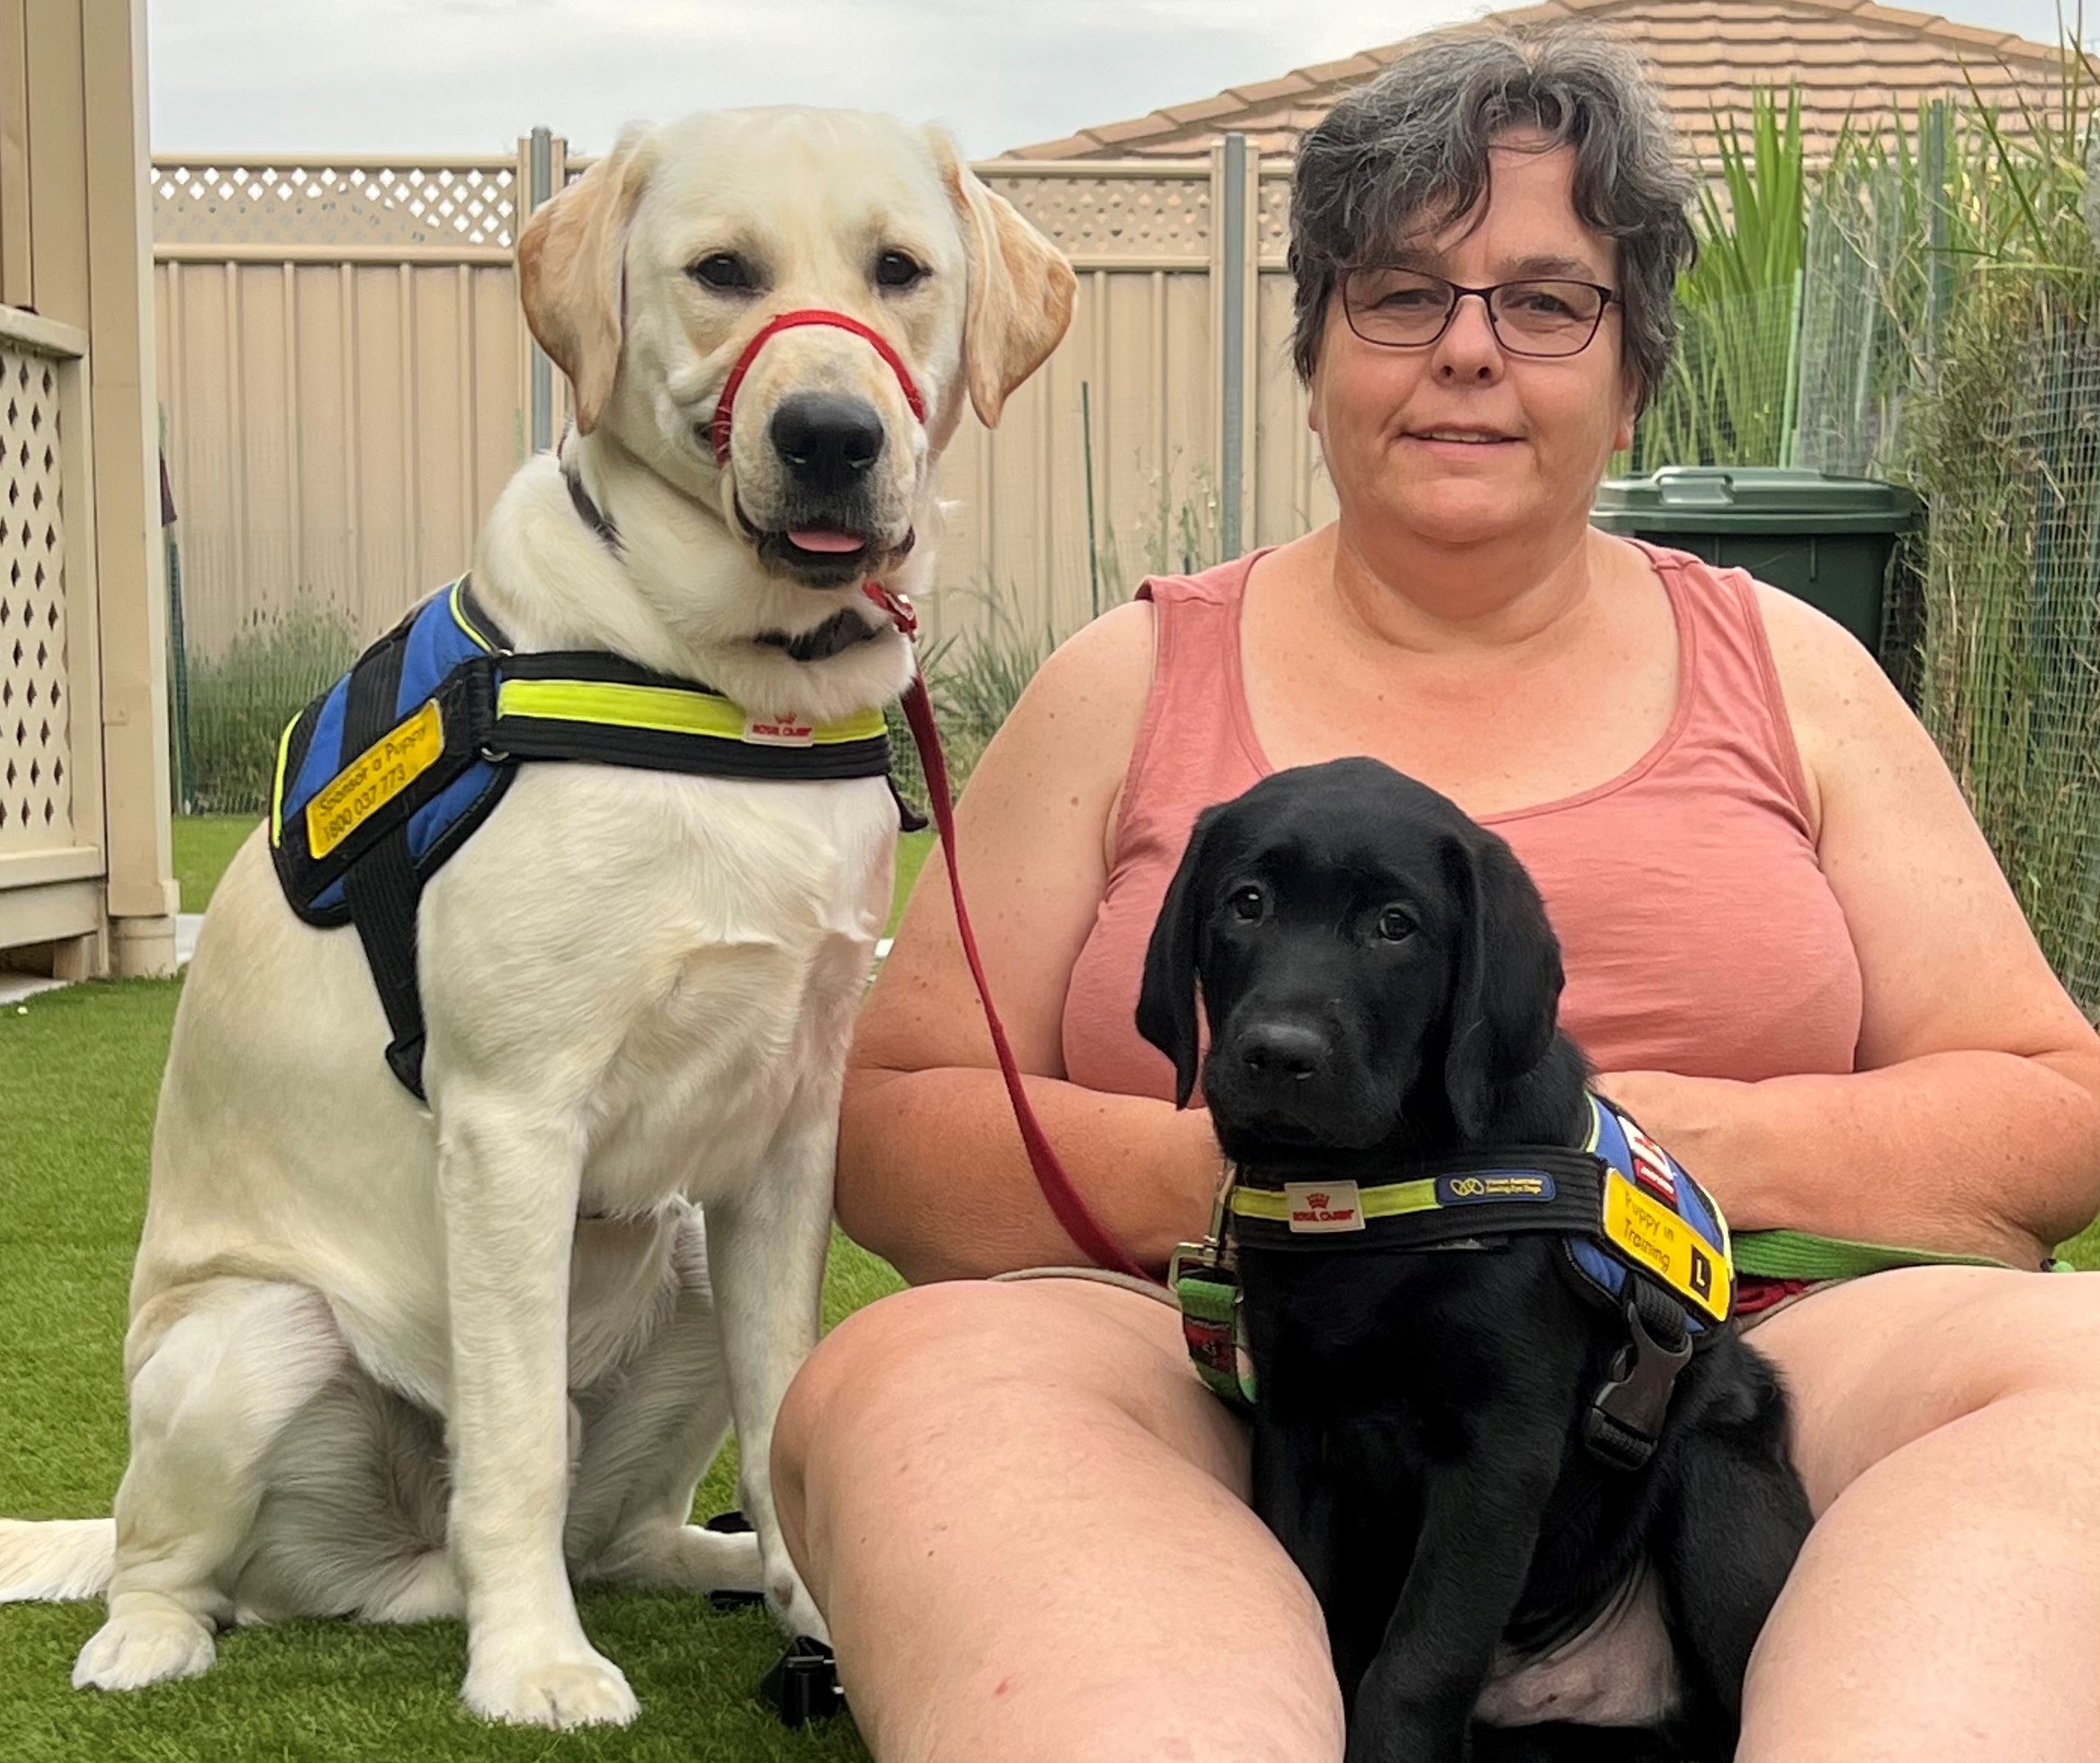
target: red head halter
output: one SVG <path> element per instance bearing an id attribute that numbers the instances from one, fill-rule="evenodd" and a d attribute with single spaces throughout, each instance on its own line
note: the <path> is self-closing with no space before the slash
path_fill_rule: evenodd
<path id="1" fill-rule="evenodd" d="M 902 359 L 888 341 L 867 325 L 848 315 L 823 309 L 804 309 L 780 314 L 767 322 L 751 337 L 728 374 L 712 420 L 711 436 L 717 465 L 727 463 L 730 449 L 731 415 L 734 400 L 759 349 L 776 334 L 788 329 L 810 326 L 821 326 L 846 330 L 867 341 L 895 374 L 915 419 L 923 424 L 926 417 L 925 402 Z"/>

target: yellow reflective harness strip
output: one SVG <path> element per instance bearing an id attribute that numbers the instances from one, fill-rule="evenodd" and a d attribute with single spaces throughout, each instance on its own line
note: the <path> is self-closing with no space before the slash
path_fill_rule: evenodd
<path id="1" fill-rule="evenodd" d="M 1423 1178 L 1360 1189 L 1360 1210 L 1366 1219 L 1416 1213 L 1439 1209 L 1435 1178 Z M 1230 1205 L 1234 1216 L 1286 1224 L 1289 1218 L 1289 1197 L 1284 1192 L 1234 1186 Z"/>
<path id="2" fill-rule="evenodd" d="M 728 697 L 678 688 L 611 682 L 526 679 L 502 679 L 498 688 L 497 715 L 622 726 L 744 742 L 748 720 L 745 711 Z M 835 745 L 884 737 L 887 728 L 880 710 L 869 709 L 844 721 L 815 724 L 809 740 L 812 745 Z"/>
<path id="3" fill-rule="evenodd" d="M 462 594 L 469 578 L 463 575 L 453 582 L 447 591 L 447 604 L 453 619 L 462 632 L 480 649 L 487 652 L 495 653 L 495 645 L 477 628 L 467 616 L 462 602 Z"/>
<path id="4" fill-rule="evenodd" d="M 285 775 L 289 744 L 293 731 L 304 711 L 292 716 L 285 725 L 277 745 L 271 806 L 271 842 L 274 848 L 282 843 L 282 807 L 286 781 Z"/>

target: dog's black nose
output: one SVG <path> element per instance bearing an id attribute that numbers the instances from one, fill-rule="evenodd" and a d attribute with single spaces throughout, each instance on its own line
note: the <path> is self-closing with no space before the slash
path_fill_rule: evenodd
<path id="1" fill-rule="evenodd" d="M 886 437 L 881 416 L 872 406 L 859 398 L 831 392 L 800 392 L 788 396 L 776 408 L 768 425 L 768 436 L 774 448 L 802 486 L 815 492 L 838 492 L 854 488 L 880 457 Z"/>
<path id="2" fill-rule="evenodd" d="M 1326 1067 L 1333 1052 L 1328 1037 L 1319 1030 L 1300 1024 L 1279 1022 L 1252 1026 L 1238 1038 L 1237 1055 L 1248 1075 L 1259 1081 L 1278 1083 L 1306 1081 Z"/>

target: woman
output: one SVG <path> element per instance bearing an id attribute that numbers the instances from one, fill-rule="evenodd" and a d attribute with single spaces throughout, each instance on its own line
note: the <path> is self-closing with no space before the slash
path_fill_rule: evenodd
<path id="1" fill-rule="evenodd" d="M 1581 35 L 1432 43 L 1342 103 L 1305 142 L 1293 199 L 1298 360 L 1341 511 L 1329 528 L 1112 611 L 1051 659 L 984 759 L 965 804 L 960 848 L 992 982 L 1047 1132 L 1099 1215 L 1150 1264 L 1205 1225 L 1218 1166 L 1205 1116 L 1171 1109 L 1169 1071 L 1131 1025 L 1144 939 L 1194 813 L 1276 768 L 1368 752 L 1432 784 L 1505 835 L 1539 879 L 1566 950 L 1565 1020 L 1621 1100 L 1717 1192 L 1738 1232 L 1783 1227 L 2036 1268 L 2100 1206 L 2100 1043 L 2051 976 L 1934 748 L 1864 652 L 1833 624 L 1787 597 L 1591 530 L 1592 493 L 1668 357 L 1688 191 L 1656 99 L 1624 51 Z M 1036 1190 L 1008 1111 L 940 888 L 920 888 L 863 1021 L 845 1106 L 838 1205 L 847 1229 L 926 1284 L 848 1320 L 809 1363 L 782 1414 L 775 1468 L 793 1548 L 832 1627 L 855 1711 L 880 1759 L 1315 1759 L 1341 1754 L 1341 1720 L 1317 1608 L 1247 1506 L 1246 1434 L 1195 1381 L 1171 1311 L 1141 1293 L 1074 1277 L 989 1284 L 981 1276 L 1078 1260 Z M 1740 1758 L 1757 1761 L 2087 1757 L 2100 1725 L 2100 1586 L 2087 1530 L 2100 1505 L 2100 1282 L 1951 1264 L 1907 1269 L 1797 1294 L 1755 1328 L 1794 1394 L 1797 1457 L 1820 1520 L 1753 1661 Z"/>

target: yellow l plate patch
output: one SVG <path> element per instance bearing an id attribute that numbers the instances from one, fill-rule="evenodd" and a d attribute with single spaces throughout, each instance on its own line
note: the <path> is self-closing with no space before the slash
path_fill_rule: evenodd
<path id="1" fill-rule="evenodd" d="M 1732 1273 L 1728 1260 L 1719 1255 L 1676 1213 L 1640 1192 L 1629 1178 L 1613 1167 L 1606 1172 L 1603 1201 L 1603 1233 L 1610 1241 L 1633 1261 L 1653 1272 L 1674 1291 L 1718 1322 L 1726 1322 L 1731 1311 Z"/>
<path id="2" fill-rule="evenodd" d="M 309 848 L 314 859 L 319 859 L 340 844 L 381 807 L 399 795 L 442 756 L 444 742 L 438 701 L 433 699 L 376 742 L 313 797 L 306 810 Z"/>

